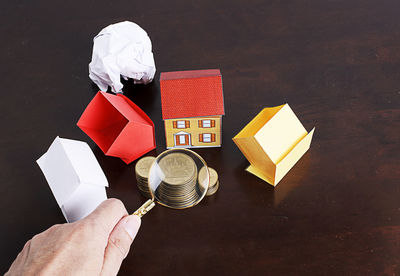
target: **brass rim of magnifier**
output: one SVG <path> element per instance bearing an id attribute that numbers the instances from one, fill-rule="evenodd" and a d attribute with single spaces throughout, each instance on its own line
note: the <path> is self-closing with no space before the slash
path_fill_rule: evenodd
<path id="1" fill-rule="evenodd" d="M 161 205 L 167 207 L 171 209 L 176 209 L 181 210 L 193 207 L 194 206 L 201 202 L 201 200 L 205 197 L 209 187 L 210 177 L 209 171 L 208 174 L 208 182 L 207 187 L 205 191 L 199 200 L 192 204 L 184 207 L 178 208 L 171 207 L 163 203 L 156 199 L 156 197 L 150 187 L 150 177 L 153 166 L 160 156 L 167 154 L 168 152 L 175 151 L 185 151 L 189 152 L 199 158 L 203 163 L 207 169 L 208 171 L 208 166 L 206 162 L 200 155 L 193 151 L 185 148 L 172 148 L 174 149 L 169 149 L 165 151 L 158 155 L 152 163 L 149 172 L 148 182 L 147 184 L 153 201 L 156 202 Z M 196 164 L 196 168 L 197 170 L 197 166 Z"/>

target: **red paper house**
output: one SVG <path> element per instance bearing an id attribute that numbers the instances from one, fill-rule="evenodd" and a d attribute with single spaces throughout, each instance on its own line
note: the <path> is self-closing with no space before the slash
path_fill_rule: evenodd
<path id="1" fill-rule="evenodd" d="M 165 127 L 166 142 L 167 148 L 180 147 L 190 148 L 195 147 L 220 147 L 222 139 L 221 134 L 222 115 L 224 115 L 224 108 L 222 82 L 222 77 L 219 69 L 207 70 L 168 72 L 161 73 L 160 80 L 161 89 L 162 111 Z"/>
<path id="2" fill-rule="evenodd" d="M 128 164 L 149 151 L 155 148 L 155 142 L 154 125 L 150 118 L 137 106 L 125 96 L 119 94 L 115 95 L 99 91 L 89 104 L 83 113 L 77 124 L 99 147 L 106 155 L 121 158 L 124 162 Z"/>

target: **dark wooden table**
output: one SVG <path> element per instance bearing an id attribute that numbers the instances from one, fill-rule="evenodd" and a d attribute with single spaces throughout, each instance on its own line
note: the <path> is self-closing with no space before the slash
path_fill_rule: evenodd
<path id="1" fill-rule="evenodd" d="M 1 251 L 0 272 L 5 272 L 25 242 L 35 234 L 57 223 L 63 223 L 64 219 L 35 160 L 43 154 L 56 136 L 86 141 L 90 144 L 110 183 L 108 195 L 122 200 L 129 211 L 134 211 L 144 200 L 138 192 L 134 175 L 134 163 L 127 165 L 118 159 L 104 156 L 99 149 L 76 125 L 78 118 L 97 90 L 88 77 L 93 38 L 104 26 L 124 20 L 135 21 L 148 32 L 153 42 L 157 72 L 155 81 L 147 86 L 126 85 L 125 94 L 143 109 L 154 121 L 156 128 L 157 149 L 149 154 L 155 155 L 165 150 L 164 130 L 161 116 L 159 73 L 163 71 L 220 68 L 223 76 L 226 115 L 223 120 L 223 148 L 197 150 L 220 175 L 221 188 L 214 197 L 207 198 L 193 209 L 177 211 L 158 206 L 145 217 L 131 252 L 121 267 L 120 275 L 348 275 L 398 275 L 400 271 L 400 177 L 399 173 L 400 103 L 400 0 L 266 1 L 139 1 L 44 1 L 8 1 L 1 4 L 0 83 L 2 89 L 0 105 L 2 126 L 0 142 L 0 185 Z M 275 189 L 244 170 L 248 163 L 231 139 L 244 125 L 264 107 L 279 105 L 288 102 L 308 130 L 316 125 L 316 132 L 310 149 Z"/>

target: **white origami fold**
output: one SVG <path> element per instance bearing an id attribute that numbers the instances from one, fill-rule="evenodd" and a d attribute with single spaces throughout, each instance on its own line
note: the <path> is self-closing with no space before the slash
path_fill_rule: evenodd
<path id="1" fill-rule="evenodd" d="M 36 161 L 44 174 L 53 194 L 65 217 L 68 222 L 73 222 L 86 216 L 92 212 L 103 201 L 107 198 L 105 187 L 108 187 L 108 182 L 102 170 L 88 144 L 84 142 L 56 137 L 47 152 Z"/>
<path id="2" fill-rule="evenodd" d="M 120 80 L 121 75 L 124 79 L 133 78 L 135 83 L 141 83 L 146 84 L 152 81 L 156 70 L 152 49 L 151 41 L 146 32 L 139 26 L 132 22 L 126 21 L 110 25 L 102 30 L 94 39 L 94 43 L 91 63 L 89 65 L 89 76 L 91 80 L 97 84 L 102 91 L 107 91 L 109 85 L 113 92 L 120 92 L 123 86 Z"/>

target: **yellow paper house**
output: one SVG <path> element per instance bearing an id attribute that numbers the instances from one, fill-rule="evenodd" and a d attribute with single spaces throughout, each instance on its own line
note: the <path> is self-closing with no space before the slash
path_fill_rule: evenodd
<path id="1" fill-rule="evenodd" d="M 275 187 L 279 182 L 304 154 L 309 149 L 315 127 L 308 133 L 287 103 L 278 107 L 265 108 L 232 139 L 251 164 L 246 170 L 262 179 Z"/>

